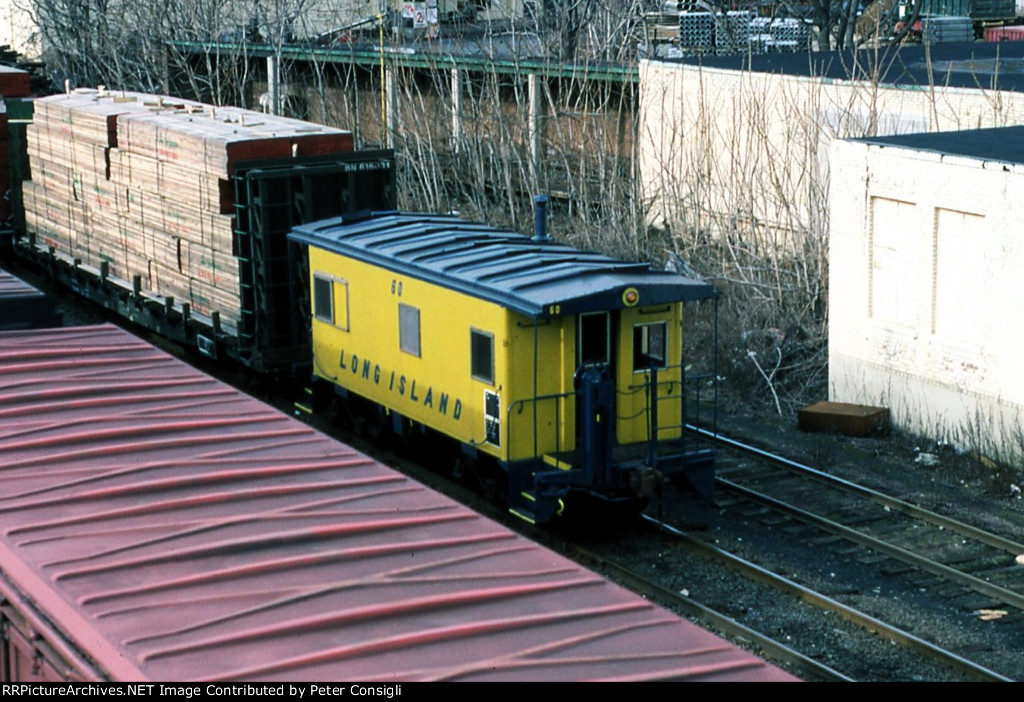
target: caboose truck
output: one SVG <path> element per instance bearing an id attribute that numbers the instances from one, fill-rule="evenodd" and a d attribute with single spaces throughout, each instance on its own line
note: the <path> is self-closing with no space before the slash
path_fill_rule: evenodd
<path id="1" fill-rule="evenodd" d="M 686 445 L 687 392 L 707 379 L 688 376 L 683 359 L 683 303 L 716 297 L 709 284 L 555 243 L 545 235 L 542 199 L 534 238 L 449 216 L 387 212 L 354 214 L 296 227 L 290 234 L 294 264 L 309 311 L 310 378 L 341 396 L 369 402 L 397 433 L 434 430 L 461 443 L 459 470 L 472 470 L 486 484 L 506 488 L 510 511 L 529 522 L 543 523 L 584 502 L 637 509 L 663 478 L 675 474 L 707 496 L 713 483 L 712 451 Z"/>

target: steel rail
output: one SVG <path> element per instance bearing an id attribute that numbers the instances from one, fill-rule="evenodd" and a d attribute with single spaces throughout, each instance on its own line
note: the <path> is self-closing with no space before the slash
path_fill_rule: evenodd
<path id="1" fill-rule="evenodd" d="M 1024 554 L 1024 544 L 1000 536 L 888 495 L 823 472 L 801 463 L 776 455 L 764 450 L 701 428 L 690 425 L 687 428 L 716 443 L 750 454 L 779 466 L 803 473 L 815 479 L 860 496 L 869 498 L 894 510 L 955 532 L 1016 556 Z"/>
<path id="2" fill-rule="evenodd" d="M 833 612 L 847 621 L 925 655 L 932 659 L 978 679 L 986 681 L 1014 682 L 1014 680 L 880 620 L 763 568 L 740 557 L 694 538 L 671 526 L 645 515 L 644 519 L 660 530 L 682 540 L 689 547 L 730 566 L 743 574 L 823 609 Z"/>
<path id="3" fill-rule="evenodd" d="M 801 670 L 815 675 L 819 681 L 844 682 L 854 682 L 851 678 L 727 616 L 692 599 L 652 582 L 648 579 L 589 550 L 575 545 L 566 545 L 567 549 L 579 560 L 585 559 L 590 562 L 598 564 L 602 570 L 630 588 L 634 592 L 644 592 L 679 609 L 684 613 L 729 635 L 743 638 L 757 645 L 771 659 L 792 665 Z"/>
<path id="4" fill-rule="evenodd" d="M 732 491 L 742 495 L 748 499 L 794 517 L 829 532 L 941 577 L 1024 611 L 1024 595 L 988 582 L 977 577 L 950 567 L 869 535 L 732 482 L 723 478 L 718 478 L 717 482 Z"/>

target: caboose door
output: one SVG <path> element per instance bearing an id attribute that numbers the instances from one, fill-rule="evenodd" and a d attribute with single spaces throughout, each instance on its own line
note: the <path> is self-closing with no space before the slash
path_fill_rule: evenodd
<path id="1" fill-rule="evenodd" d="M 589 483 L 596 486 L 610 485 L 613 480 L 609 473 L 615 421 L 615 375 L 614 366 L 615 332 L 616 326 L 610 312 L 580 314 L 578 321 L 577 337 L 576 406 L 576 443 L 579 456 Z"/>
<path id="2" fill-rule="evenodd" d="M 612 334 L 613 327 L 610 313 L 606 312 L 580 314 L 578 321 L 577 342 L 577 367 L 588 365 L 601 365 L 611 367 L 613 343 Z"/>

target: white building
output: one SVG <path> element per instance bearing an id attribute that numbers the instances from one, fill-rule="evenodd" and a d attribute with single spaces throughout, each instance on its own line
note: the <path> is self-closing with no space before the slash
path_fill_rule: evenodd
<path id="1" fill-rule="evenodd" d="M 827 238 L 828 148 L 831 139 L 1024 124 L 1024 41 L 907 47 L 876 51 L 695 57 L 673 61 L 643 60 L 640 65 L 639 165 L 642 188 L 650 222 L 667 224 L 675 231 L 710 231 L 747 226 L 773 229 L 779 239 L 797 234 Z"/>
<path id="2" fill-rule="evenodd" d="M 1007 461 L 1024 456 L 1024 376 L 1021 370 L 1021 351 L 1024 347 L 1024 239 L 1019 235 L 1024 209 L 1024 127 L 834 141 L 831 151 L 831 208 L 829 344 L 830 399 L 890 407 L 895 425 L 972 448 Z"/>
<path id="3" fill-rule="evenodd" d="M 25 0 L 0 0 L 0 44 L 7 45 L 13 50 L 29 59 L 38 59 L 41 52 L 38 34 L 38 29 L 34 17 L 29 8 L 31 4 Z"/>
<path id="4" fill-rule="evenodd" d="M 1020 371 L 1019 350 L 1024 347 L 1024 326 L 1013 312 L 1024 304 L 1024 245 L 1018 232 L 1024 209 L 1024 107 L 1024 41 L 899 48 L 876 52 L 700 58 L 641 62 L 640 173 L 650 219 L 686 236 L 717 233 L 767 259 L 784 253 L 827 257 L 830 399 L 891 407 L 894 425 L 1008 458 L 1024 454 L 1024 372 Z"/>

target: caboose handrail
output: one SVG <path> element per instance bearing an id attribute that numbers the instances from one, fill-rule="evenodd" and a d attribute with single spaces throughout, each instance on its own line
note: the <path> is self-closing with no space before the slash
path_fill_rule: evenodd
<path id="1" fill-rule="evenodd" d="M 667 432 L 679 431 L 679 441 L 685 444 L 685 430 L 688 425 L 693 424 L 699 426 L 701 422 L 700 413 L 702 401 L 702 388 L 705 381 L 717 379 L 714 373 L 686 374 L 685 365 L 677 364 L 663 368 L 649 369 L 644 372 L 645 383 L 636 385 L 631 385 L 625 390 L 617 391 L 620 396 L 631 397 L 642 391 L 646 396 L 645 401 L 638 411 L 628 415 L 616 413 L 616 420 L 632 420 L 644 415 L 649 416 L 646 423 L 647 440 L 650 444 L 649 459 L 654 462 L 656 455 L 656 444 L 663 441 L 662 436 Z M 664 416 L 658 409 L 664 402 L 679 402 L 680 423 L 663 423 L 660 418 Z M 695 415 L 692 421 L 688 418 L 687 404 L 688 387 L 693 394 Z M 659 379 L 660 373 L 679 369 L 681 377 L 676 377 L 666 380 Z M 675 389 L 677 383 L 679 387 L 678 393 Z M 668 391 L 660 391 L 665 387 Z"/>
<path id="2" fill-rule="evenodd" d="M 657 380 L 653 385 L 659 389 L 668 388 L 669 392 L 657 392 L 654 403 L 677 402 L 682 405 L 680 422 L 655 426 L 653 436 L 648 422 L 648 440 L 663 441 L 659 437 L 670 431 L 677 430 L 682 434 L 689 423 L 700 426 L 703 383 L 716 377 L 714 373 L 702 373 L 666 380 Z M 576 398 L 575 390 L 559 393 L 552 393 L 517 400 L 509 404 L 506 409 L 505 425 L 510 449 L 514 444 L 513 435 L 518 435 L 513 426 L 513 415 L 522 415 L 531 407 L 536 409 L 548 403 L 554 403 L 555 455 L 562 452 L 563 416 L 569 416 L 573 409 Z M 616 413 L 616 420 L 629 420 L 652 413 L 651 401 L 647 400 L 641 409 L 631 414 Z M 648 392 L 651 385 L 649 381 L 641 385 L 630 386 L 628 390 L 617 390 L 617 395 L 625 397 L 634 395 L 641 391 Z M 685 407 L 688 395 L 692 397 L 696 413 L 696 417 L 689 417 Z M 535 456 L 549 451 L 534 451 Z M 668 367 L 682 369 L 681 364 Z M 655 416 L 665 416 L 655 410 Z M 534 431 L 534 443 L 539 438 Z M 662 372 L 667 369 L 658 369 Z"/>
<path id="3" fill-rule="evenodd" d="M 513 425 L 511 418 L 514 410 L 521 415 L 528 405 L 533 406 L 535 410 L 541 402 L 554 401 L 555 417 L 555 453 L 561 453 L 562 403 L 557 400 L 575 400 L 575 391 L 549 394 L 514 401 L 507 406 L 506 413 L 506 425 L 509 448 L 510 453 L 513 445 Z M 537 440 L 537 433 L 535 429 L 534 434 L 534 444 Z M 537 455 L 536 449 L 533 454 Z"/>

